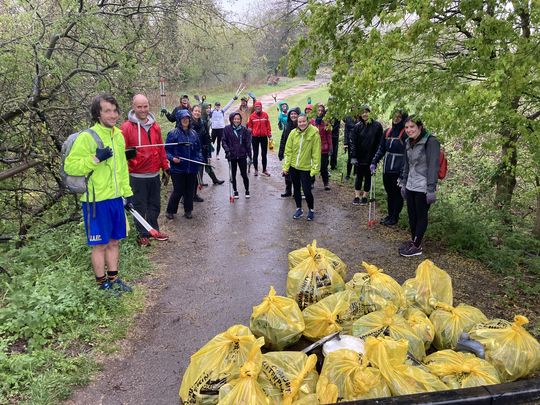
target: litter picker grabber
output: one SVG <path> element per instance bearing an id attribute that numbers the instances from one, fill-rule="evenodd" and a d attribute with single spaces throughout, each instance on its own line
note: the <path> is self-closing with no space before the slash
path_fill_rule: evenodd
<path id="1" fill-rule="evenodd" d="M 136 220 L 147 230 L 152 237 L 157 237 L 160 233 L 150 225 L 134 208 L 130 208 L 126 207 L 126 210 L 131 213 Z"/>
<path id="2" fill-rule="evenodd" d="M 165 108 L 165 96 L 166 98 L 165 91 L 165 79 L 164 77 L 160 77 L 159 83 L 160 85 L 160 104 L 161 110 L 164 110 Z M 164 114 L 162 111 L 161 115 L 163 116 Z"/>
<path id="3" fill-rule="evenodd" d="M 190 146 L 191 144 L 191 142 L 174 142 L 176 143 L 171 143 L 153 144 L 143 145 L 133 146 L 133 147 L 138 149 L 141 148 L 156 147 L 161 146 L 177 146 L 175 145 L 182 146 Z"/>
<path id="4" fill-rule="evenodd" d="M 369 195 L 369 199 L 368 220 L 368 228 L 372 228 L 375 224 L 376 222 L 373 218 L 375 215 L 376 204 L 375 193 L 375 183 L 376 175 L 372 173 L 371 178 L 371 185 Z"/>
<path id="5" fill-rule="evenodd" d="M 203 186 L 202 174 L 199 171 L 197 174 L 197 186 L 198 190 L 202 190 Z"/>
<path id="6" fill-rule="evenodd" d="M 246 87 L 244 83 L 242 82 L 241 82 L 236 92 L 235 91 L 235 96 L 237 97 L 244 91 Z"/>
<path id="7" fill-rule="evenodd" d="M 230 160 L 228 160 L 229 174 L 229 200 L 232 205 L 234 202 L 234 197 L 232 179 L 232 169 Z"/>
<path id="8" fill-rule="evenodd" d="M 178 157 L 178 159 L 191 162 L 197 164 L 204 166 L 208 166 L 213 168 L 215 167 L 209 164 L 198 161 L 197 161 L 190 159 L 182 157 Z"/>

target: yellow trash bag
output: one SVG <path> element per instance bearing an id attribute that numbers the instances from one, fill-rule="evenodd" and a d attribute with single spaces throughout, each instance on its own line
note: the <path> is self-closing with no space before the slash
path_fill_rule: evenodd
<path id="1" fill-rule="evenodd" d="M 258 383 L 257 379 L 261 371 L 262 363 L 262 357 L 260 349 L 264 344 L 264 338 L 260 337 L 252 347 L 247 360 L 240 369 L 239 376 L 227 384 L 221 387 L 219 391 L 219 400 L 218 405 L 271 405 L 270 401 Z"/>
<path id="2" fill-rule="evenodd" d="M 302 312 L 305 324 L 304 336 L 311 340 L 317 340 L 335 332 L 342 331 L 347 334 L 351 334 L 353 322 L 363 316 L 365 311 L 359 302 L 357 294 L 353 291 L 352 290 L 341 291 L 324 298 L 320 301 L 306 308 Z"/>
<path id="3" fill-rule="evenodd" d="M 301 310 L 293 299 L 276 295 L 275 289 L 271 287 L 269 293 L 260 305 L 253 307 L 253 311 L 250 320 L 250 328 L 256 337 L 263 336 L 265 339 L 265 346 L 273 350 L 283 350 L 285 347 L 295 343 L 300 339 L 305 327 L 304 321 Z"/>
<path id="4" fill-rule="evenodd" d="M 368 366 L 368 363 L 364 356 L 349 349 L 340 349 L 333 352 L 328 353 L 324 361 L 323 366 L 317 387 L 317 392 L 321 404 L 336 403 L 340 398 L 340 402 L 391 396 L 390 389 L 378 369 Z"/>
<path id="5" fill-rule="evenodd" d="M 329 295 L 344 289 L 344 281 L 339 273 L 326 259 L 314 254 L 301 262 L 288 272 L 286 289 L 287 296 L 295 300 L 301 310 Z"/>
<path id="6" fill-rule="evenodd" d="M 435 306 L 436 309 L 430 314 L 430 319 L 435 329 L 435 337 L 433 341 L 433 345 L 437 350 L 450 349 L 455 349 L 459 338 L 460 334 L 464 332 L 468 332 L 476 324 L 487 321 L 487 317 L 477 308 L 464 304 L 459 304 L 456 308 L 443 303 L 437 303 Z"/>
<path id="7" fill-rule="evenodd" d="M 405 395 L 426 392 L 448 390 L 449 388 L 436 376 L 419 367 L 408 365 L 405 362 L 407 357 L 408 343 L 405 339 L 397 340 L 387 337 L 368 337 L 365 342 L 366 354 L 368 361 L 379 369 L 390 389 L 392 395 Z"/>
<path id="8" fill-rule="evenodd" d="M 403 312 L 403 316 L 411 327 L 417 336 L 424 342 L 424 346 L 427 352 L 433 341 L 435 334 L 434 327 L 432 323 L 429 319 L 427 315 L 419 309 L 414 307 L 409 307 Z"/>
<path id="9" fill-rule="evenodd" d="M 194 354 L 191 357 L 190 363 L 183 376 L 179 394 L 185 405 L 200 404 L 204 402 L 213 402 L 207 398 L 210 394 L 201 394 L 201 391 L 211 391 L 215 392 L 232 377 L 238 375 L 240 367 L 247 361 L 248 355 L 254 345 L 258 344 L 255 337 L 248 328 L 242 325 L 234 325 L 224 332 L 216 336 Z M 217 402 L 217 393 L 213 394 L 215 399 L 213 403 Z"/>
<path id="10" fill-rule="evenodd" d="M 402 287 L 390 276 L 384 273 L 383 270 L 365 262 L 362 262 L 362 265 L 366 271 L 365 273 L 355 273 L 350 281 L 346 284 L 346 288 L 354 290 L 359 294 L 361 303 L 368 308 L 370 312 L 381 310 L 389 303 L 393 303 L 398 308 L 405 307 L 406 303 L 405 296 Z"/>
<path id="11" fill-rule="evenodd" d="M 510 382 L 528 376 L 540 368 L 540 343 L 531 335 L 525 330 L 523 326 L 529 323 L 528 319 L 520 315 L 516 315 L 513 323 L 500 319 L 491 320 L 474 326 L 469 333 L 470 337 L 484 345 L 486 360 L 496 367 L 499 372 L 502 382 Z"/>
<path id="12" fill-rule="evenodd" d="M 424 363 L 431 373 L 439 377 L 449 388 L 454 389 L 468 388 L 473 387 L 496 384 L 500 383 L 499 375 L 495 367 L 485 360 L 481 359 L 470 353 L 466 353 L 456 352 L 452 350 L 443 350 L 434 353 L 426 357 Z"/>
<path id="13" fill-rule="evenodd" d="M 422 360 L 426 355 L 424 342 L 414 331 L 404 317 L 397 312 L 397 308 L 391 303 L 383 310 L 373 312 L 362 317 L 353 323 L 353 336 L 365 339 L 369 336 L 389 336 L 395 340 L 404 339 L 408 341 L 410 353 L 418 360 Z"/>
<path id="14" fill-rule="evenodd" d="M 451 278 L 445 271 L 439 268 L 431 260 L 425 260 L 417 267 L 415 278 L 406 280 L 403 285 L 403 289 L 405 294 L 408 305 L 418 307 L 429 316 L 433 310 L 433 305 L 438 302 L 442 302 L 453 306 L 453 294 Z"/>
<path id="15" fill-rule="evenodd" d="M 288 254 L 288 261 L 289 271 L 293 269 L 297 265 L 306 259 L 315 256 L 325 260 L 327 264 L 336 270 L 342 278 L 345 278 L 347 273 L 347 265 L 336 255 L 329 250 L 324 248 L 317 247 L 317 243 L 314 239 L 311 245 L 310 243 L 305 247 L 293 251 Z"/>
<path id="16" fill-rule="evenodd" d="M 262 371 L 259 375 L 258 382 L 265 393 L 270 399 L 270 403 L 277 405 L 297 405 L 303 401 L 306 401 L 305 397 L 315 398 L 316 388 L 318 378 L 318 374 L 315 368 L 317 361 L 317 357 L 314 353 L 308 357 L 305 353 L 301 352 L 286 351 L 284 352 L 272 352 L 263 354 Z"/>

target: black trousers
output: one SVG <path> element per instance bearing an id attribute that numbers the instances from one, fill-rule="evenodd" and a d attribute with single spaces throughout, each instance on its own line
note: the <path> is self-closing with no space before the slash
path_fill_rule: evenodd
<path id="1" fill-rule="evenodd" d="M 332 170 L 336 169 L 337 165 L 337 161 L 339 148 L 339 137 L 332 137 L 332 153 L 330 161 L 330 166 Z"/>
<path id="2" fill-rule="evenodd" d="M 325 153 L 321 154 L 321 164 L 320 171 L 323 182 L 325 186 L 328 185 L 329 177 L 328 167 L 329 163 L 329 155 L 328 153 Z"/>
<path id="3" fill-rule="evenodd" d="M 289 174 L 291 178 L 292 183 L 294 192 L 294 197 L 296 204 L 297 208 L 301 208 L 302 204 L 302 192 L 303 190 L 309 210 L 314 208 L 314 199 L 311 188 L 311 177 L 309 171 L 300 170 L 290 167 L 289 170 Z"/>
<path id="4" fill-rule="evenodd" d="M 429 206 L 426 201 L 426 193 L 407 190 L 407 206 L 411 236 L 412 240 L 416 246 L 420 246 L 428 225 L 428 214 Z"/>
<path id="5" fill-rule="evenodd" d="M 284 175 L 285 187 L 285 194 L 292 194 L 292 183 L 291 179 L 290 174 L 286 174 L 288 175 Z"/>
<path id="6" fill-rule="evenodd" d="M 354 170 L 353 174 L 355 175 L 357 174 L 357 170 L 356 166 L 353 166 L 351 163 L 350 148 L 347 148 L 347 172 L 346 176 L 350 178 L 351 172 L 353 169 L 354 167 Z"/>
<path id="7" fill-rule="evenodd" d="M 151 226 L 157 230 L 159 230 L 158 219 L 160 212 L 160 192 L 161 186 L 159 174 L 150 178 L 141 178 L 130 176 L 130 185 L 134 194 L 133 197 L 133 204 L 135 208 L 139 213 Z M 148 237 L 150 236 L 148 232 L 139 222 L 135 220 L 135 226 L 140 237 Z"/>
<path id="8" fill-rule="evenodd" d="M 398 185 L 399 173 L 383 173 L 383 182 L 385 190 L 387 194 L 387 200 L 388 216 L 392 218 L 393 220 L 398 221 L 404 202 L 401 193 L 400 186 Z"/>
<path id="9" fill-rule="evenodd" d="M 216 153 L 216 157 L 218 156 L 221 148 L 221 146 L 223 134 L 224 129 L 222 128 L 220 129 L 212 129 L 211 136 L 211 140 L 213 144 L 217 139 Z"/>
<path id="10" fill-rule="evenodd" d="M 268 136 L 263 136 L 252 137 L 253 157 L 253 165 L 255 170 L 258 170 L 258 166 L 259 144 L 261 148 L 262 168 L 263 172 L 266 171 L 267 165 Z"/>
<path id="11" fill-rule="evenodd" d="M 193 199 L 194 195 L 193 191 L 197 181 L 197 177 L 196 173 L 171 173 L 171 177 L 173 185 L 173 190 L 169 199 L 167 207 L 167 213 L 173 214 L 177 213 L 180 200 L 183 196 L 184 212 L 191 212 L 193 209 Z"/>
<path id="12" fill-rule="evenodd" d="M 231 173 L 231 180 L 234 191 L 237 191 L 237 184 L 236 180 L 237 168 L 239 168 L 246 192 L 250 191 L 249 190 L 249 179 L 247 173 L 247 158 L 242 158 L 238 159 L 230 159 Z"/>
<path id="13" fill-rule="evenodd" d="M 362 190 L 362 183 L 363 185 L 363 192 L 370 192 L 371 182 L 371 173 L 368 165 L 361 165 L 359 164 L 356 168 L 355 190 L 358 191 Z"/>

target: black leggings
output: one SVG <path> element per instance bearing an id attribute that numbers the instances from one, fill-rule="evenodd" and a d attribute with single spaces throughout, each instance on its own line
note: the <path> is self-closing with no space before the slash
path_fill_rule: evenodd
<path id="1" fill-rule="evenodd" d="M 238 159 L 230 159 L 231 173 L 231 180 L 234 191 L 237 191 L 237 184 L 236 180 L 237 168 L 239 166 L 242 179 L 244 184 L 245 190 L 247 193 L 249 190 L 249 179 L 247 175 L 247 158 L 242 158 Z"/>
<path id="2" fill-rule="evenodd" d="M 422 240 L 428 225 L 428 214 L 429 206 L 426 201 L 426 193 L 407 190 L 407 207 L 409 219 L 409 223 L 411 234 L 411 239 L 417 247 L 421 246 Z"/>
<path id="3" fill-rule="evenodd" d="M 171 177 L 173 185 L 173 189 L 169 199 L 166 212 L 170 214 L 176 214 L 178 210 L 178 206 L 181 199 L 183 196 L 184 212 L 191 212 L 193 209 L 193 199 L 194 195 L 193 191 L 197 181 L 197 177 L 196 173 L 171 173 Z"/>
<path id="4" fill-rule="evenodd" d="M 362 182 L 364 185 L 364 189 L 363 187 L 364 192 L 369 192 L 371 185 L 371 173 L 368 165 L 361 165 L 359 164 L 356 168 L 355 190 L 358 191 L 362 190 Z"/>
<path id="5" fill-rule="evenodd" d="M 321 164 L 320 171 L 323 182 L 325 186 L 328 185 L 329 179 L 328 164 L 329 166 L 329 155 L 328 153 L 325 153 L 321 154 Z"/>
<path id="6" fill-rule="evenodd" d="M 330 159 L 330 166 L 332 170 L 336 169 L 337 165 L 337 161 L 339 148 L 339 137 L 332 137 L 332 155 Z"/>
<path id="7" fill-rule="evenodd" d="M 392 218 L 393 220 L 398 221 L 404 202 L 401 193 L 400 186 L 398 185 L 399 173 L 383 173 L 383 179 L 384 187 L 387 194 L 387 198 L 388 216 Z"/>
<path id="8" fill-rule="evenodd" d="M 261 150 L 262 164 L 263 172 L 266 171 L 267 163 L 268 136 L 252 136 L 253 158 L 253 165 L 255 170 L 258 170 L 258 163 L 259 145 L 261 146 Z"/>
<path id="9" fill-rule="evenodd" d="M 212 133 L 211 138 L 212 143 L 214 143 L 217 139 L 216 153 L 216 157 L 218 156 L 221 148 L 221 146 L 223 134 L 224 129 L 222 128 L 220 129 L 212 129 Z"/>
<path id="10" fill-rule="evenodd" d="M 297 208 L 301 208 L 302 204 L 302 190 L 303 192 L 309 209 L 314 209 L 314 198 L 311 189 L 311 177 L 309 171 L 300 170 L 290 167 L 289 170 L 289 174 L 291 178 L 292 183 L 294 192 L 294 197 L 296 204 Z"/>

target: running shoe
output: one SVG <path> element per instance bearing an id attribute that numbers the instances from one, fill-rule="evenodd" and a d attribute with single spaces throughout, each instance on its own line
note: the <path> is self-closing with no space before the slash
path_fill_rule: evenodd
<path id="1" fill-rule="evenodd" d="M 293 219 L 298 219 L 303 216 L 303 210 L 301 208 L 297 208 L 293 216 Z"/>

